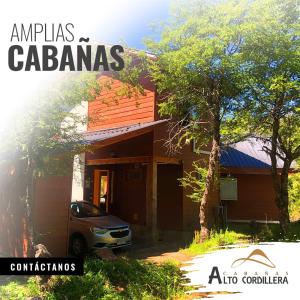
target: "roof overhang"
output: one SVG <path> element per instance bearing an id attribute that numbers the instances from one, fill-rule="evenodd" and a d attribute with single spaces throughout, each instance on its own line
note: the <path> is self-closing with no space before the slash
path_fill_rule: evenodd
<path id="1" fill-rule="evenodd" d="M 105 129 L 96 131 L 87 132 L 83 134 L 84 138 L 84 143 L 91 146 L 93 148 L 100 148 L 132 138 L 153 131 L 154 128 L 166 123 L 169 119 L 160 120 L 151 122 L 134 124 L 129 125 L 121 127 Z"/>

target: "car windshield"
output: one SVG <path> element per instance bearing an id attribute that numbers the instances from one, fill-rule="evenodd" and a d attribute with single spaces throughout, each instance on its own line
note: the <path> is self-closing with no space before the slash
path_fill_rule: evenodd
<path id="1" fill-rule="evenodd" d="M 97 207 L 92 204 L 84 202 L 80 202 L 82 203 L 77 203 L 71 204 L 71 212 L 73 216 L 80 218 L 94 217 L 105 216 L 106 214 L 105 212 L 101 210 Z"/>

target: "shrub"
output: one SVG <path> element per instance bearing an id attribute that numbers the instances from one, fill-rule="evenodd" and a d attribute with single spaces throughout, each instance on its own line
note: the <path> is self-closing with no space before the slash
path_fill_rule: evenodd
<path id="1" fill-rule="evenodd" d="M 210 237 L 210 238 L 205 241 L 201 243 L 200 242 L 200 234 L 197 230 L 195 233 L 194 238 L 191 244 L 185 249 L 183 249 L 184 252 L 191 255 L 203 254 L 219 247 L 230 245 L 237 243 L 240 243 L 245 236 L 243 234 L 237 233 L 234 231 L 230 231 L 226 229 L 223 233 L 222 229 L 220 232 L 215 231 L 211 232 Z"/>
<path id="2" fill-rule="evenodd" d="M 261 241 L 270 241 L 274 240 L 274 233 L 268 225 L 269 224 L 263 224 L 258 234 L 258 239 Z"/>
<path id="3" fill-rule="evenodd" d="M 158 265 L 148 262 L 137 260 L 120 259 L 110 262 L 97 259 L 88 259 L 85 263 L 85 272 L 84 276 L 52 276 L 49 281 L 46 289 L 43 289 L 39 284 L 38 280 L 34 277 L 28 280 L 26 284 L 12 283 L 0 288 L 0 299 L 10 299 L 14 300 L 25 299 L 30 296 L 38 296 L 48 300 L 71 300 L 75 299 L 90 300 L 105 299 L 103 300 L 116 299 L 170 299 L 181 296 L 187 288 L 183 286 L 182 272 L 176 265 L 169 263 Z"/>

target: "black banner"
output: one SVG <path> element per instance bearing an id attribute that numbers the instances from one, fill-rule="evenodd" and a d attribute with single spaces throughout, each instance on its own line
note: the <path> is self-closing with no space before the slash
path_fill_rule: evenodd
<path id="1" fill-rule="evenodd" d="M 0 258 L 0 275 L 83 275 L 83 259 L 77 258 Z"/>

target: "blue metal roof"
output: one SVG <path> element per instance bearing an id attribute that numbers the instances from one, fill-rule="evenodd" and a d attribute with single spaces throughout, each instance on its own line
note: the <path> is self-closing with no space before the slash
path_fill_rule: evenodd
<path id="1" fill-rule="evenodd" d="M 221 159 L 220 157 L 221 166 L 226 167 L 254 168 L 271 168 L 271 161 L 269 156 L 263 149 L 263 147 L 268 145 L 261 140 L 256 138 L 249 138 L 245 140 L 232 145 L 221 150 Z M 282 160 L 278 158 L 278 168 L 281 168 L 283 164 Z"/>

